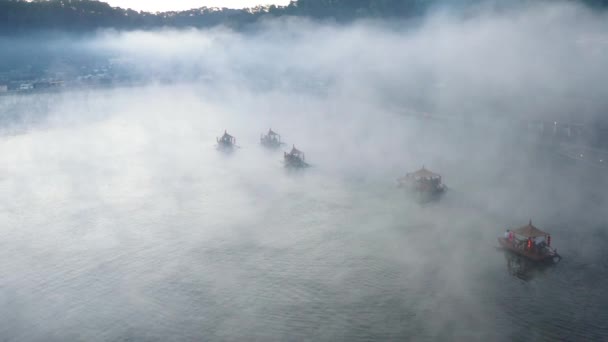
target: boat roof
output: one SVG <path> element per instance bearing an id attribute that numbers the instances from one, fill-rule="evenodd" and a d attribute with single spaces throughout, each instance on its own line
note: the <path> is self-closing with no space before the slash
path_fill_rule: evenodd
<path id="1" fill-rule="evenodd" d="M 525 226 L 513 230 L 514 233 L 525 237 L 533 238 L 537 237 L 546 236 L 550 234 L 539 229 L 533 225 L 532 224 L 531 219 L 529 223 L 529 224 Z"/>
<path id="2" fill-rule="evenodd" d="M 233 138 L 234 137 L 227 133 L 227 131 L 226 129 L 223 136 L 224 137 L 225 137 Z"/>
<path id="3" fill-rule="evenodd" d="M 440 178 L 442 177 L 438 174 L 430 171 L 423 166 L 422 168 L 412 173 L 408 174 L 409 176 L 417 178 L 425 178 L 429 179 Z"/>
<path id="4" fill-rule="evenodd" d="M 303 154 L 303 152 L 295 148 L 295 145 L 293 145 L 290 154 Z"/>
<path id="5" fill-rule="evenodd" d="M 268 135 L 271 136 L 280 136 L 279 134 L 275 132 L 271 129 L 269 129 Z"/>

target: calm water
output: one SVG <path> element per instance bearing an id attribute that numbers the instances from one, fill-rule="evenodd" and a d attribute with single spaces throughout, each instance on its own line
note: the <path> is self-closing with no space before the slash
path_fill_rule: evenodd
<path id="1" fill-rule="evenodd" d="M 267 128 L 241 124 L 235 134 L 242 149 L 228 156 L 213 150 L 214 137 L 224 130 L 215 117 L 175 116 L 168 120 L 169 107 L 145 115 L 98 116 L 89 123 L 42 126 L 19 135 L 6 135 L 0 142 L 0 244 L 0 341 L 80 341 L 303 340 L 353 341 L 364 340 L 608 340 L 608 255 L 603 247 L 608 243 L 605 190 L 607 183 L 605 170 L 592 169 L 517 145 L 490 153 L 471 153 L 483 143 L 473 133 L 459 134 L 436 127 L 412 130 L 408 150 L 386 149 L 387 143 L 366 149 L 357 143 L 357 159 L 341 144 L 300 142 L 314 168 L 301 173 L 286 173 L 281 166 L 281 151 L 267 152 L 257 146 L 257 134 Z M 523 226 L 531 217 L 534 224 L 552 233 L 554 243 L 564 260 L 558 265 L 544 269 L 534 268 L 495 249 L 497 236 L 507 227 Z M 425 156 L 436 162 L 430 168 L 442 173 L 450 190 L 439 203 L 420 205 L 395 188 L 394 179 L 418 165 Z M 283 135 L 312 138 L 313 125 L 300 131 L 284 122 Z M 388 130 L 394 121 L 372 125 L 371 129 Z M 410 153 L 402 164 L 392 153 Z M 228 118 L 233 123 L 243 117 L 238 114 Z M 463 144 L 462 137 L 473 136 Z"/>

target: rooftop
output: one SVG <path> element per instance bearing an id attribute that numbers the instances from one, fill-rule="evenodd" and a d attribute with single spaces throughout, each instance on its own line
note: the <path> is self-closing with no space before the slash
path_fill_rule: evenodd
<path id="1" fill-rule="evenodd" d="M 533 225 L 532 224 L 531 219 L 529 223 L 529 224 L 525 226 L 513 230 L 514 233 L 525 237 L 533 238 L 538 237 L 545 236 L 549 235 L 549 234 L 539 229 Z"/>
<path id="2" fill-rule="evenodd" d="M 413 177 L 418 179 L 423 178 L 430 179 L 441 178 L 441 176 L 440 175 L 435 173 L 428 170 L 423 166 L 422 168 L 412 173 L 408 174 L 408 176 Z"/>

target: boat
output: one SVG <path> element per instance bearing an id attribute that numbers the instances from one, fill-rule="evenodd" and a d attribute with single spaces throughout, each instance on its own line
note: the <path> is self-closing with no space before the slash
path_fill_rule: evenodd
<path id="1" fill-rule="evenodd" d="M 305 160 L 305 154 L 301 151 L 295 148 L 293 144 L 292 149 L 289 153 L 284 152 L 284 161 L 285 167 L 292 168 L 305 168 L 310 166 Z"/>
<path id="2" fill-rule="evenodd" d="M 224 150 L 231 150 L 235 148 L 236 144 L 236 138 L 227 133 L 227 130 L 226 130 L 221 138 L 216 138 L 218 148 Z"/>
<path id="3" fill-rule="evenodd" d="M 442 182 L 442 176 L 429 170 L 424 167 L 412 173 L 407 173 L 405 176 L 398 179 L 398 187 L 410 190 L 420 194 L 429 195 L 439 195 L 445 192 L 447 188 Z"/>
<path id="4" fill-rule="evenodd" d="M 275 132 L 271 129 L 269 129 L 268 133 L 264 135 L 261 136 L 260 141 L 263 146 L 268 148 L 272 148 L 274 149 L 278 148 L 283 144 L 281 140 L 281 136 L 277 133 Z"/>
<path id="5" fill-rule="evenodd" d="M 555 263 L 560 261 L 561 257 L 551 245 L 551 238 L 550 234 L 541 230 L 534 226 L 531 220 L 528 225 L 512 230 L 507 229 L 504 236 L 498 238 L 500 247 L 515 254 L 522 256 L 529 260 L 537 262 L 548 262 Z"/>

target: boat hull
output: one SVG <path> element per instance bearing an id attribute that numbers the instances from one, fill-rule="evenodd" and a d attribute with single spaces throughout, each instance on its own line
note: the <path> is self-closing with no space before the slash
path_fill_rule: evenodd
<path id="1" fill-rule="evenodd" d="M 435 201 L 440 200 L 446 192 L 447 187 L 443 185 L 433 188 L 421 188 L 414 185 L 410 183 L 405 183 L 399 182 L 397 187 L 403 189 L 412 196 L 414 196 L 418 201 L 423 203 Z"/>
<path id="2" fill-rule="evenodd" d="M 309 166 L 310 165 L 305 162 L 301 161 L 285 160 L 284 163 L 285 167 L 288 168 L 299 169 L 308 168 Z"/>
<path id="3" fill-rule="evenodd" d="M 305 168 L 309 167 L 309 163 L 308 165 L 304 160 L 295 156 L 289 154 L 285 154 L 284 157 L 284 163 L 285 167 L 290 168 Z"/>
<path id="4" fill-rule="evenodd" d="M 556 251 L 550 248 L 549 251 L 543 253 L 539 253 L 528 251 L 518 248 L 509 240 L 503 237 L 499 237 L 498 240 L 500 246 L 504 249 L 533 261 L 538 262 L 558 262 L 562 259 Z"/>

